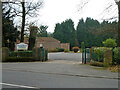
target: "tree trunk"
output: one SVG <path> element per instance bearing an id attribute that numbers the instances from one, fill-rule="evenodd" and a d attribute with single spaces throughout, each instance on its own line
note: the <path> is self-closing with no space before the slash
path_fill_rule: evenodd
<path id="1" fill-rule="evenodd" d="M 25 22 L 25 1 L 24 0 L 21 2 L 22 6 L 22 22 L 21 35 L 21 42 L 25 41 L 24 40 L 24 34 Z"/>
<path id="2" fill-rule="evenodd" d="M 118 13 L 119 17 L 118 26 L 118 47 L 120 47 L 120 1 L 118 4 Z"/>

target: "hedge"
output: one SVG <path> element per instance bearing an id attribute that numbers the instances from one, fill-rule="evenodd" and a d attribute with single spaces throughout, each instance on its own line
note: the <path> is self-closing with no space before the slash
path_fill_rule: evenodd
<path id="1" fill-rule="evenodd" d="M 112 50 L 113 54 L 113 63 L 116 64 L 120 64 L 120 48 L 116 48 L 112 49 L 113 48 L 100 47 L 96 47 L 98 48 L 94 48 L 92 52 L 92 58 L 91 59 L 98 62 L 104 62 L 104 52 L 107 50 Z"/>
<path id="2" fill-rule="evenodd" d="M 62 48 L 57 48 L 53 49 L 47 51 L 49 52 L 64 52 L 64 49 Z"/>
<path id="3" fill-rule="evenodd" d="M 57 52 L 64 52 L 64 49 L 62 48 L 55 48 L 59 51 Z"/>
<path id="4" fill-rule="evenodd" d="M 34 61 L 32 57 L 9 57 L 3 62 L 29 62 Z"/>
<path id="5" fill-rule="evenodd" d="M 113 55 L 114 63 L 115 64 L 120 64 L 120 48 L 114 48 L 113 53 L 114 57 Z"/>
<path id="6" fill-rule="evenodd" d="M 9 52 L 9 57 L 32 57 L 32 51 L 16 51 L 14 52 Z"/>

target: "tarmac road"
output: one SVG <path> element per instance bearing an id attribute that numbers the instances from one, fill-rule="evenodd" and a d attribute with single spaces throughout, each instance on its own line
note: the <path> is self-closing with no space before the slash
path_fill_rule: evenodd
<path id="1" fill-rule="evenodd" d="M 73 62 L 75 61 L 68 61 L 56 60 L 52 60 L 54 61 L 42 62 L 44 63 L 40 62 L 16 63 L 3 63 L 2 72 L 3 77 L 2 78 L 2 82 L 0 82 L 0 85 L 2 85 L 4 89 L 5 88 L 118 88 L 118 84 L 117 73 L 113 73 L 107 70 L 98 70 L 94 69 L 94 67 L 87 65 L 80 65 L 79 62 L 75 63 Z"/>
<path id="2" fill-rule="evenodd" d="M 18 71 L 4 70 L 3 73 L 3 83 L 2 81 L 3 88 L 118 88 L 118 80 L 114 79 L 97 78 L 87 77 L 80 77 L 72 76 L 62 75 L 48 74 L 32 72 Z"/>

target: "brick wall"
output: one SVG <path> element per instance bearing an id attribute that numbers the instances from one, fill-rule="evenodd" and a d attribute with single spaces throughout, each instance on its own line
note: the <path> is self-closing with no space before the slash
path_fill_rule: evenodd
<path id="1" fill-rule="evenodd" d="M 49 50 L 54 49 L 58 47 L 60 47 L 60 43 L 58 42 L 36 42 L 35 46 L 38 47 L 40 47 L 40 44 L 43 44 L 43 48 L 48 49 Z"/>
<path id="2" fill-rule="evenodd" d="M 61 42 L 60 47 L 65 49 L 68 50 L 70 49 L 70 43 L 62 43 Z"/>

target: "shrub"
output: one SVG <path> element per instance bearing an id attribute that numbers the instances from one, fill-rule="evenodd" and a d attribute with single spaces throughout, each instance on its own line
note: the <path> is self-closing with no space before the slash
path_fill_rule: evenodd
<path id="1" fill-rule="evenodd" d="M 103 62 L 104 58 L 104 50 L 99 48 L 95 48 L 94 51 L 95 56 L 94 54 L 95 58 L 95 60 L 99 62 Z"/>
<path id="2" fill-rule="evenodd" d="M 47 51 L 49 52 L 64 52 L 64 49 L 62 48 L 57 48 L 53 49 Z"/>
<path id="3" fill-rule="evenodd" d="M 112 51 L 114 52 L 114 57 L 113 55 L 114 60 L 114 64 L 120 64 L 120 48 L 116 48 Z"/>
<path id="4" fill-rule="evenodd" d="M 32 57 L 9 57 L 4 61 L 7 62 L 27 62 L 34 61 Z"/>
<path id="5" fill-rule="evenodd" d="M 92 53 L 92 59 L 96 61 L 103 62 L 104 60 L 104 52 L 107 50 L 112 50 L 112 48 L 101 47 L 97 47 L 96 49 L 95 47 Z"/>
<path id="6" fill-rule="evenodd" d="M 55 48 L 59 51 L 57 52 L 64 52 L 64 49 L 62 48 Z"/>
<path id="7" fill-rule="evenodd" d="M 14 51 L 16 52 L 11 52 L 9 53 L 9 57 L 32 57 L 32 51 Z"/>
<path id="8" fill-rule="evenodd" d="M 73 47 L 72 49 L 76 54 L 78 52 L 79 48 L 80 47 Z"/>
<path id="9" fill-rule="evenodd" d="M 110 39 L 112 38 L 108 39 L 105 41 L 103 41 L 104 46 L 107 47 L 116 47 L 117 45 L 116 40 L 114 39 Z"/>

